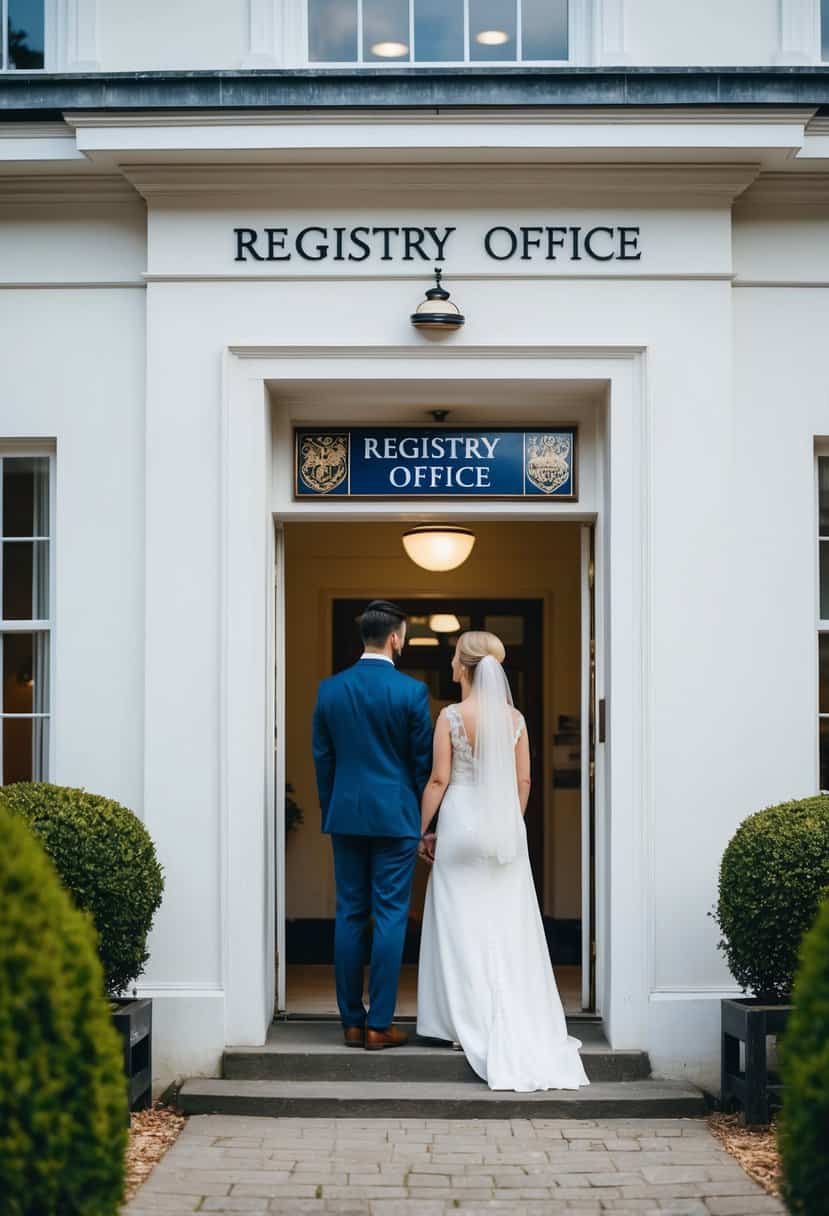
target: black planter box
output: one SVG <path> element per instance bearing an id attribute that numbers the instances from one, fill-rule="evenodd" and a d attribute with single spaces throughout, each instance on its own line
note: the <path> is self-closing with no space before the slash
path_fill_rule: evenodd
<path id="1" fill-rule="evenodd" d="M 787 1004 L 768 1005 L 753 998 L 733 998 L 721 1000 L 721 1098 L 723 1109 L 729 1109 L 732 1103 L 740 1104 L 744 1124 L 768 1124 L 772 1108 L 780 1106 L 782 1087 L 775 1076 L 769 1074 L 767 1058 L 767 1036 L 780 1036 L 785 1029 L 793 1005 Z M 740 1043 L 744 1044 L 745 1058 L 744 1072 L 740 1070 Z"/>
<path id="2" fill-rule="evenodd" d="M 119 1007 L 112 1011 L 113 1022 L 122 1039 L 124 1068 L 128 1083 L 128 1112 L 149 1108 L 152 1104 L 151 1086 L 152 1072 L 152 999 L 124 999 L 113 1002 Z"/>

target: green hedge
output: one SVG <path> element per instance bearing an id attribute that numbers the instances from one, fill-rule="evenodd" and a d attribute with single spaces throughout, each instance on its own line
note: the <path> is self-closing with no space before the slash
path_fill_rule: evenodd
<path id="1" fill-rule="evenodd" d="M 719 944 L 726 956 L 731 973 L 743 990 L 751 990 L 758 999 L 773 1002 L 787 999 L 792 989 L 800 941 L 814 920 L 822 896 L 829 888 L 829 796 L 822 795 L 765 808 L 743 821 L 725 850 L 720 869 L 718 903 L 715 917 L 723 936 Z"/>
<path id="2" fill-rule="evenodd" d="M 113 996 L 125 991 L 142 972 L 147 959 L 146 940 L 163 893 L 163 876 L 151 837 L 135 814 L 115 801 L 78 789 L 41 783 L 21 783 L 4 787 L 2 797 L 10 809 L 23 817 L 38 836 L 77 906 L 91 914 L 98 932 L 100 957 L 104 969 L 106 989 Z"/>
<path id="3" fill-rule="evenodd" d="M 803 940 L 794 989 L 794 1004 L 780 1048 L 781 1077 L 784 1087 L 784 1099 L 778 1134 L 784 1173 L 784 1195 L 789 1211 L 797 1216 L 814 1216 L 829 1212 L 829 898 L 822 905 L 815 924 Z"/>
<path id="4" fill-rule="evenodd" d="M 117 1213 L 123 1189 L 127 1096 L 119 1038 L 112 1024 L 92 925 L 88 917 L 74 908 L 46 854 L 25 824 L 0 804 L 0 1122 L 0 1209 L 4 1216 L 107 1216 Z"/>

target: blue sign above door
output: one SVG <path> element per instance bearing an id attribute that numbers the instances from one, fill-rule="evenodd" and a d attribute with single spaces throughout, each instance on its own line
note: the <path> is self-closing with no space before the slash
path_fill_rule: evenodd
<path id="1" fill-rule="evenodd" d="M 302 428 L 295 429 L 295 495 L 299 498 L 463 498 L 498 499 L 533 498 L 573 502 L 577 497 L 576 470 L 576 427 L 566 426 L 548 430 L 466 429 L 452 427 Z"/>

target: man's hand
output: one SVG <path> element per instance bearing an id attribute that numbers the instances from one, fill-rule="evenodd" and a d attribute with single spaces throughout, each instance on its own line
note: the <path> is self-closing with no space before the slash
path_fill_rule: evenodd
<path id="1" fill-rule="evenodd" d="M 436 834 L 432 832 L 426 832 L 421 838 L 418 848 L 418 856 L 429 865 L 433 865 L 436 842 Z"/>

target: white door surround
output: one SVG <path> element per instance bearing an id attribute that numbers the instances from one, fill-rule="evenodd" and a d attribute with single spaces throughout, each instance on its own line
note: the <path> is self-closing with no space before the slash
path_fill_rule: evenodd
<path id="1" fill-rule="evenodd" d="M 596 519 L 597 696 L 607 700 L 607 743 L 598 746 L 596 773 L 596 871 L 597 1005 L 613 1048 L 639 1047 L 646 1041 L 648 1000 L 653 974 L 653 915 L 649 891 L 651 816 L 648 611 L 649 593 L 650 410 L 646 386 L 645 354 L 641 347 L 584 349 L 545 347 L 296 347 L 240 343 L 226 348 L 223 365 L 221 472 L 220 855 L 222 859 L 222 980 L 225 993 L 225 1043 L 243 1045 L 263 1044 L 275 1002 L 275 825 L 282 822 L 283 776 L 274 773 L 274 737 L 284 705 L 279 649 L 284 645 L 278 581 L 275 595 L 275 518 L 321 518 L 321 506 L 291 500 L 290 418 L 273 411 L 271 393 L 278 395 L 280 382 L 434 381 L 545 382 L 603 381 L 608 387 L 605 430 L 579 459 L 594 461 L 595 485 L 604 485 L 605 500 L 529 508 L 523 503 L 441 503 L 440 516 L 497 517 Z M 338 520 L 435 515 L 435 505 L 348 503 L 336 506 Z M 521 407 L 507 405 L 515 421 Z"/>

